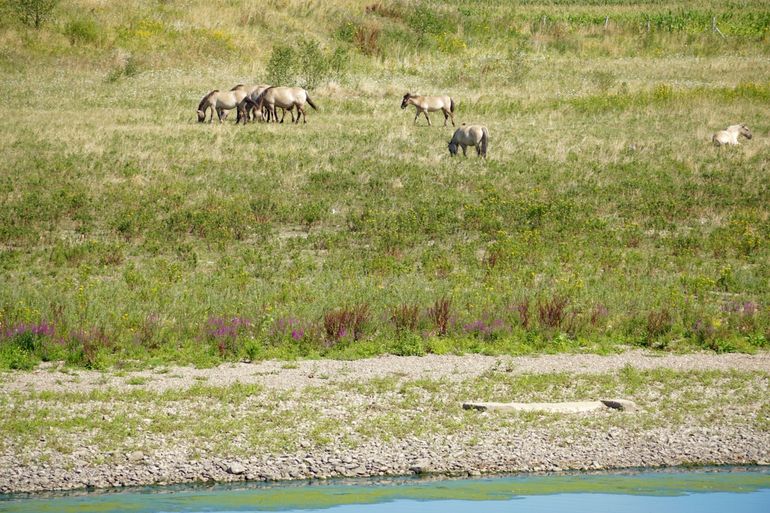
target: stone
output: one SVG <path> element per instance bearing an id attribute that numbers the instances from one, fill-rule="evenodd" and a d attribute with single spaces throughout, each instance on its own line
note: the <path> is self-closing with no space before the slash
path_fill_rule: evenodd
<path id="1" fill-rule="evenodd" d="M 137 463 L 143 460 L 144 460 L 145 456 L 143 452 L 138 450 L 132 452 L 127 455 L 127 458 L 130 463 Z"/>
<path id="2" fill-rule="evenodd" d="M 229 464 L 227 468 L 227 472 L 234 475 L 240 475 L 245 473 L 246 472 L 246 468 L 241 464 L 237 462 L 234 462 Z"/>
<path id="3" fill-rule="evenodd" d="M 601 399 L 600 401 L 607 407 L 618 410 L 625 411 L 633 411 L 638 410 L 638 406 L 633 401 L 622 399 Z"/>
<path id="4" fill-rule="evenodd" d="M 415 464 L 410 467 L 410 471 L 411 471 L 417 474 L 422 474 L 431 472 L 431 466 L 430 461 L 423 459 L 422 460 L 418 460 Z"/>

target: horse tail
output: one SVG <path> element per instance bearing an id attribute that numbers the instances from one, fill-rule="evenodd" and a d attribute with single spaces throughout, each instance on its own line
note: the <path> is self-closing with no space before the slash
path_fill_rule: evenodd
<path id="1" fill-rule="evenodd" d="M 450 97 L 450 112 L 453 113 L 454 113 L 455 109 L 455 104 L 454 100 Z"/>
<path id="2" fill-rule="evenodd" d="M 203 97 L 199 104 L 198 109 L 198 110 L 202 110 L 204 108 L 205 104 L 209 99 L 211 96 L 219 92 L 219 90 L 215 89 L 210 92 Z"/>
<path id="3" fill-rule="evenodd" d="M 314 104 L 309 96 L 305 90 L 306 96 L 306 100 L 309 105 L 315 110 L 318 110 L 315 104 Z"/>
<path id="4" fill-rule="evenodd" d="M 481 150 L 481 155 L 486 158 L 487 154 L 488 141 L 489 137 L 488 129 L 486 127 L 482 127 Z"/>

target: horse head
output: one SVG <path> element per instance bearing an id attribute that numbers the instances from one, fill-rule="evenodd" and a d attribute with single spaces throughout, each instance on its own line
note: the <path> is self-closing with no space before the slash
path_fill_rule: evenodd
<path id="1" fill-rule="evenodd" d="M 752 134 L 749 128 L 745 124 L 741 124 L 740 127 L 740 134 L 744 136 L 748 139 L 752 139 Z"/>
<path id="2" fill-rule="evenodd" d="M 201 123 L 205 121 L 205 117 L 206 115 L 205 111 L 199 109 L 198 108 L 197 113 L 198 122 L 202 122 Z"/>
<path id="3" fill-rule="evenodd" d="M 410 99 L 415 97 L 408 92 L 403 96 L 403 97 L 401 105 L 401 108 L 404 109 L 408 106 L 409 102 Z"/>
<path id="4" fill-rule="evenodd" d="M 448 148 L 451 156 L 456 156 L 457 154 L 458 148 L 456 143 L 453 140 L 448 143 Z"/>

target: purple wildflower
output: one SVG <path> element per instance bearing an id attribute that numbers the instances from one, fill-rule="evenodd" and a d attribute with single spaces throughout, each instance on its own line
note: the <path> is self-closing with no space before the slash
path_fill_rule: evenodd
<path id="1" fill-rule="evenodd" d="M 25 334 L 31 334 L 40 337 L 51 337 L 54 333 L 54 326 L 46 321 L 42 321 L 38 323 L 19 323 L 6 329 L 3 333 L 4 338 L 10 338 Z"/>

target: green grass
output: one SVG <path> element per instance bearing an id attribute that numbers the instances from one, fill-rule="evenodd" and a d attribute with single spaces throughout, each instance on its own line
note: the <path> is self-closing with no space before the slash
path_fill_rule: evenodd
<path id="1" fill-rule="evenodd" d="M 330 3 L 287 2 L 271 6 L 271 17 L 235 1 L 221 8 L 214 26 L 208 3 L 136 2 L 128 9 L 66 1 L 40 31 L 24 27 L 12 16 L 1 17 L 0 90 L 5 113 L 0 122 L 0 202 L 0 368 L 30 369 L 41 360 L 64 360 L 75 366 L 194 364 L 207 367 L 223 360 L 312 357 L 354 358 L 384 353 L 407 354 L 479 352 L 490 354 L 571 351 L 611 352 L 628 344 L 672 350 L 754 351 L 770 341 L 770 265 L 768 102 L 770 87 L 767 2 L 679 4 L 656 2 L 422 2 L 415 11 L 408 2 L 341 1 Z M 292 83 L 317 83 L 310 93 L 321 109 L 309 113 L 307 126 L 211 126 L 194 123 L 194 107 L 207 90 L 268 81 L 273 44 L 278 41 L 297 58 L 284 70 Z M 452 130 L 412 125 L 413 112 L 397 109 L 405 90 L 453 95 L 459 122 L 484 122 L 491 132 L 490 160 L 451 159 L 445 147 Z M 749 124 L 756 137 L 737 148 L 714 149 L 708 142 L 713 132 L 737 121 Z M 366 311 L 357 330 L 329 332 L 330 314 Z M 444 297 L 451 302 L 446 336 L 428 311 Z M 393 320 L 394 308 L 415 306 L 417 314 L 406 330 Z M 301 25 L 304 37 L 286 41 L 283 34 Z M 34 335 L 31 326 L 52 325 L 54 334 Z M 322 63 L 309 71 L 301 65 L 310 55 Z M 726 38 L 710 32 L 713 14 Z"/>

